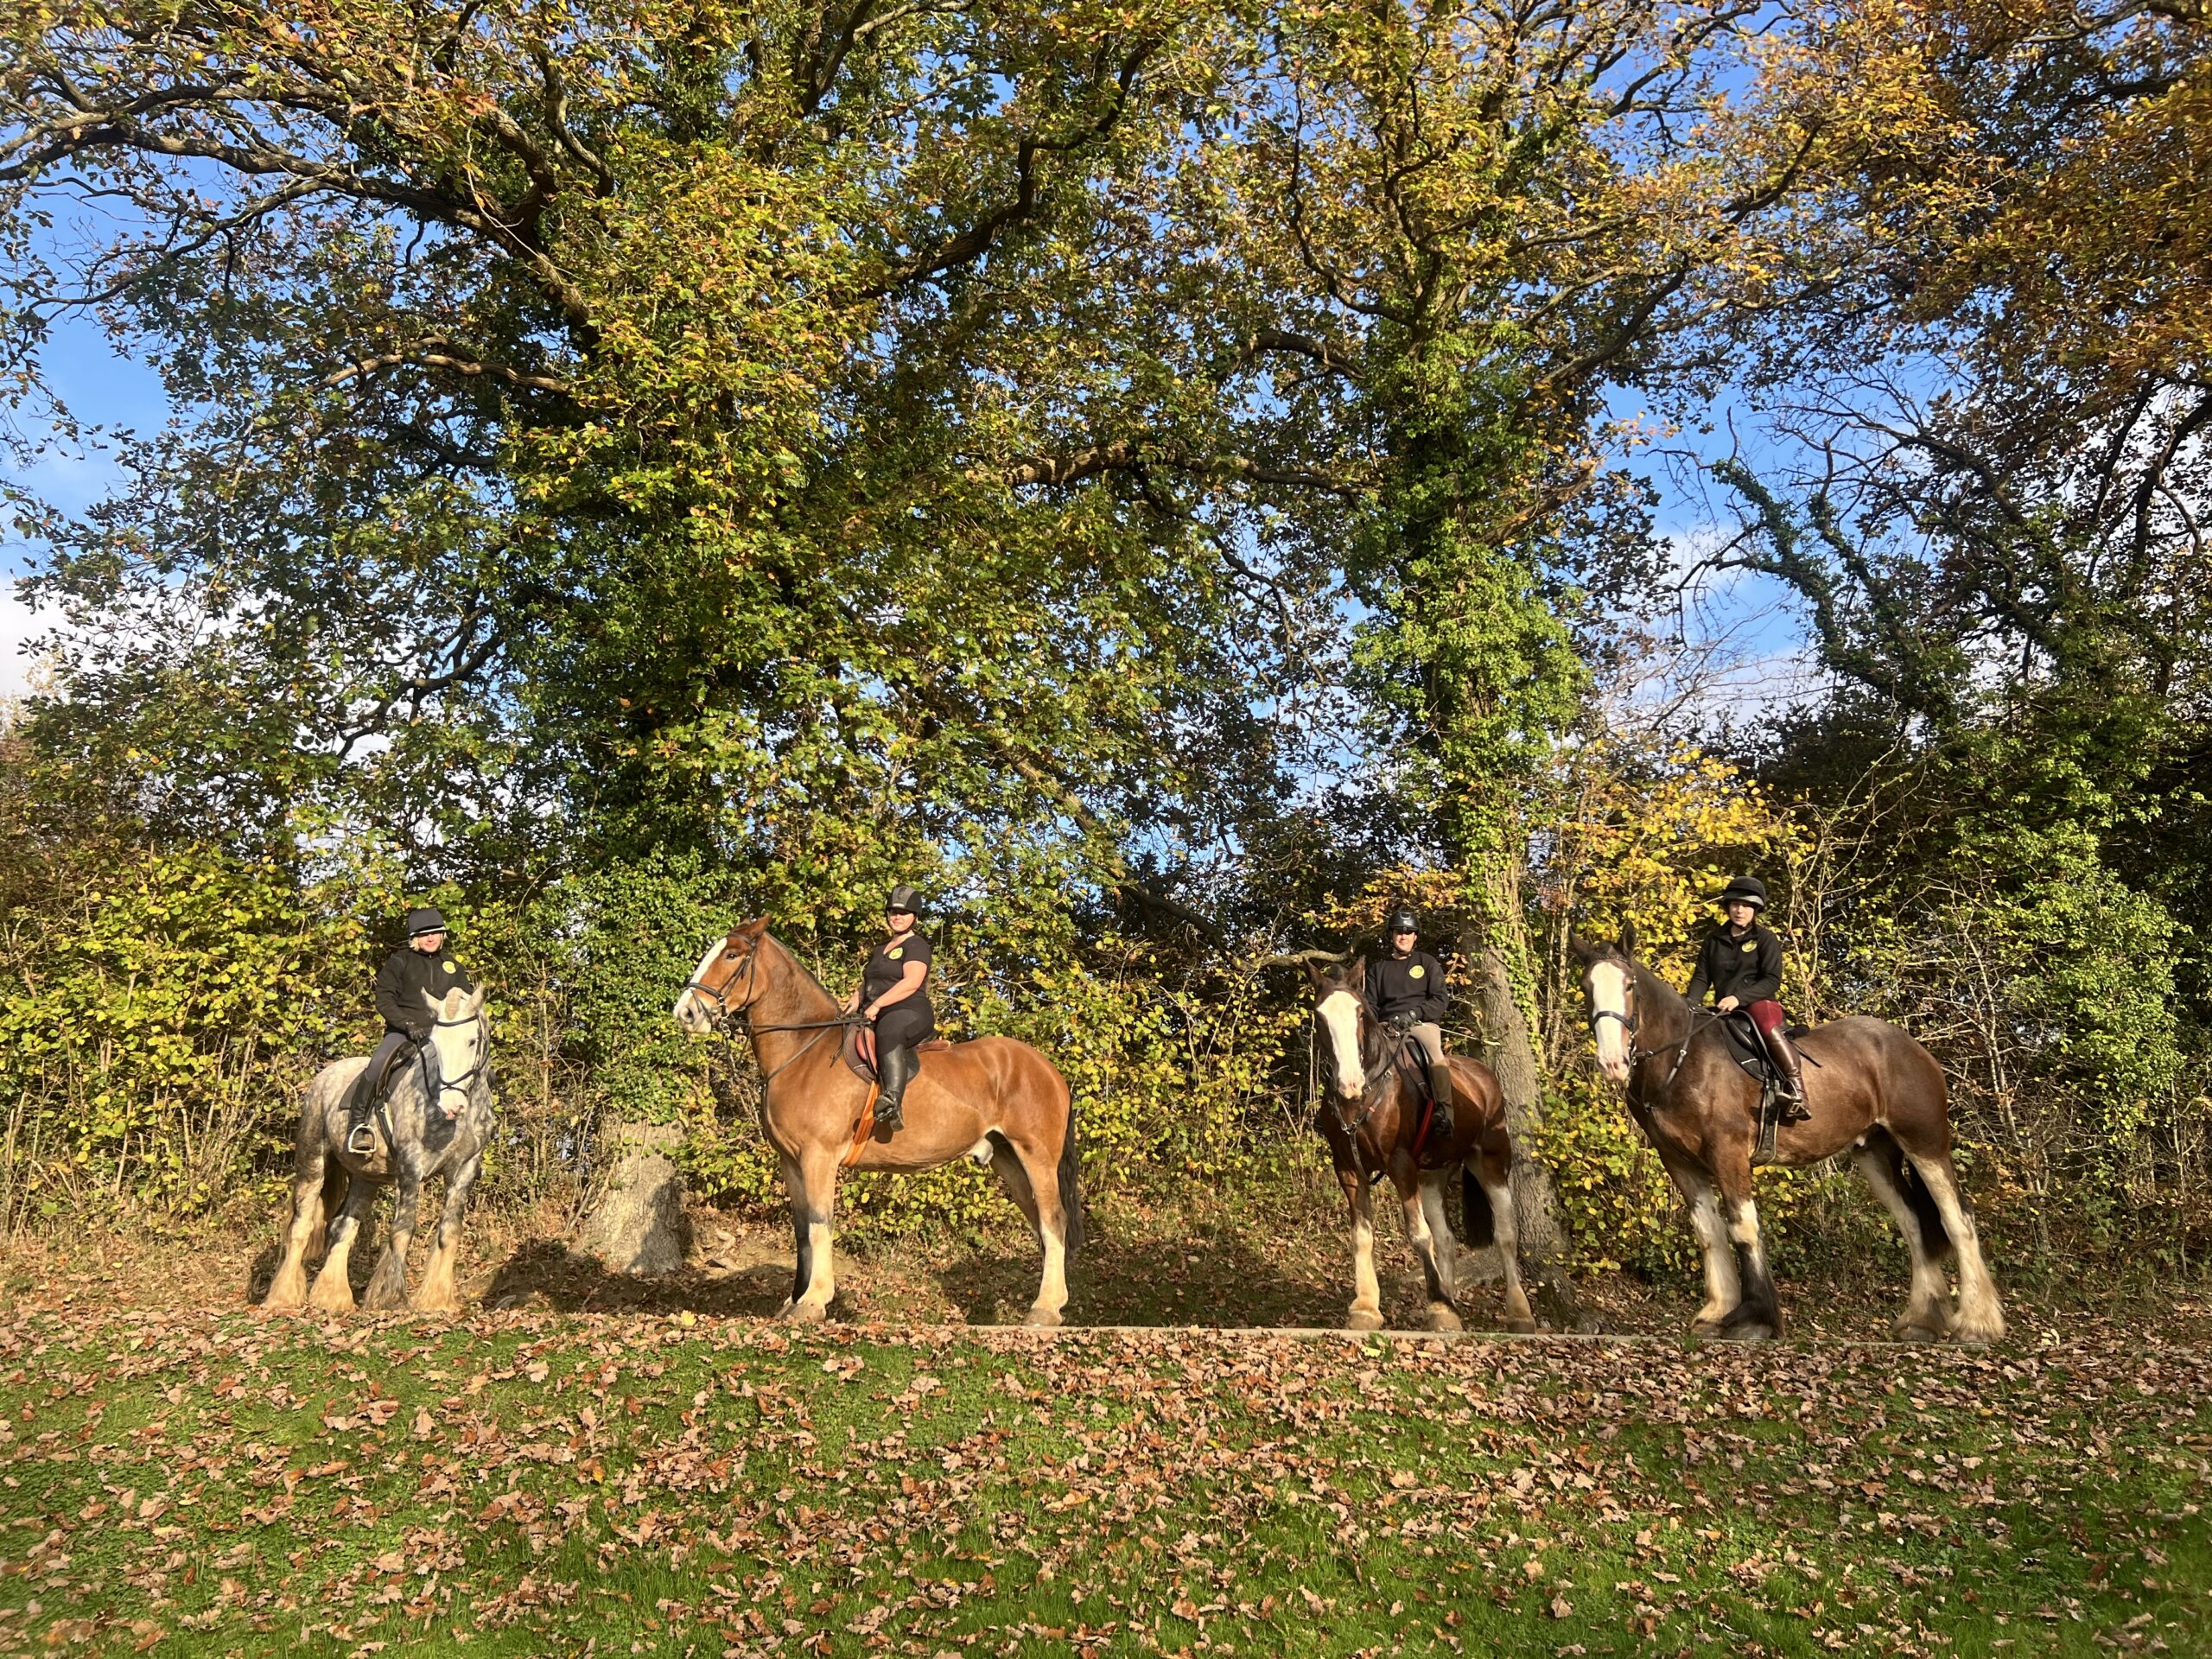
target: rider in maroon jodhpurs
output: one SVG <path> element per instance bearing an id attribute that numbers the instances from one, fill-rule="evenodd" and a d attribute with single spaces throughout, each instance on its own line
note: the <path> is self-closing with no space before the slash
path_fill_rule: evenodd
<path id="1" fill-rule="evenodd" d="M 1709 989 L 1717 997 L 1716 1008 L 1724 1014 L 1742 1008 L 1750 1014 L 1773 1058 L 1780 1080 L 1776 1094 L 1782 1103 L 1783 1122 L 1805 1120 L 1801 1062 L 1786 1033 L 1786 1016 L 1779 1001 L 1783 950 L 1778 936 L 1757 919 L 1768 901 L 1764 884 L 1755 877 L 1738 876 L 1719 896 L 1727 920 L 1705 938 L 1686 995 L 1693 1006 L 1701 1006 Z"/>

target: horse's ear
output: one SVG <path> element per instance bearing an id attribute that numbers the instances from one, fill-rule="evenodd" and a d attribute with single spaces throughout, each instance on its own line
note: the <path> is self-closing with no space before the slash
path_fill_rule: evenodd
<path id="1" fill-rule="evenodd" d="M 489 988 L 480 985 L 471 995 L 464 1010 L 465 1014 L 468 1017 L 474 1017 L 483 1011 Z"/>
<path id="2" fill-rule="evenodd" d="M 1624 955 L 1633 958 L 1636 953 L 1637 943 L 1637 929 L 1632 919 L 1624 919 L 1622 925 L 1619 940 L 1619 949 Z"/>
<path id="3" fill-rule="evenodd" d="M 425 989 L 420 993 L 423 1000 L 435 1014 L 442 1017 L 444 1009 L 443 999 L 430 990 Z"/>
<path id="4" fill-rule="evenodd" d="M 1318 962 L 1311 957 L 1304 959 L 1301 964 L 1312 985 L 1317 988 L 1326 983 L 1326 976 Z"/>
<path id="5" fill-rule="evenodd" d="M 1570 954 L 1587 967 L 1603 955 L 1603 947 L 1596 945 L 1577 932 L 1570 933 L 1567 944 Z"/>
<path id="6" fill-rule="evenodd" d="M 739 924 L 732 928 L 728 936 L 728 942 L 733 944 L 757 945 L 760 938 L 766 933 L 766 919 L 764 916 Z"/>
<path id="7" fill-rule="evenodd" d="M 1363 989 L 1366 964 L 1366 957 L 1363 954 L 1354 958 L 1345 976 L 1346 982 L 1357 989 Z"/>

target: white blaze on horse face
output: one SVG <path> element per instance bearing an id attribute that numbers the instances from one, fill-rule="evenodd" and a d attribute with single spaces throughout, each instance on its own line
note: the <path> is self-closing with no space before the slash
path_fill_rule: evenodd
<path id="1" fill-rule="evenodd" d="M 1356 1100 L 1363 1095 L 1365 1080 L 1360 1056 L 1359 1031 L 1359 1001 L 1350 991 L 1338 990 L 1323 998 L 1318 1007 L 1333 1048 L 1339 1090 L 1346 1099 Z"/>
<path id="2" fill-rule="evenodd" d="M 727 939 L 717 939 L 702 955 L 690 978 L 690 982 L 673 1006 L 673 1015 L 681 1027 L 696 1034 L 711 1030 L 715 1014 L 707 1001 L 691 986 L 704 982 L 706 971 L 727 946 Z"/>
<path id="3" fill-rule="evenodd" d="M 1603 960 L 1592 965 L 1589 972 L 1593 1037 L 1601 1069 L 1609 1079 L 1623 1085 L 1630 1080 L 1630 1070 L 1625 1019 L 1628 1012 L 1627 970 L 1619 963 Z M 1617 1017 L 1600 1018 L 1607 1014 Z"/>

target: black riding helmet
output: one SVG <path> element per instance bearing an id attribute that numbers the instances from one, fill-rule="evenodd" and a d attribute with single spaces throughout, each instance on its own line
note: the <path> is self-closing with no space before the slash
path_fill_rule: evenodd
<path id="1" fill-rule="evenodd" d="M 899 884 L 892 890 L 886 902 L 886 913 L 899 912 L 918 914 L 920 909 L 918 895 L 913 887 L 906 884 Z"/>
<path id="2" fill-rule="evenodd" d="M 1768 903 L 1767 890 L 1763 881 L 1753 876 L 1738 876 L 1733 878 L 1719 896 L 1718 902 L 1724 906 L 1732 902 L 1741 901 L 1749 903 L 1757 910 L 1763 910 Z"/>
<path id="3" fill-rule="evenodd" d="M 1408 909 L 1400 909 L 1390 917 L 1388 931 L 1394 936 L 1400 933 L 1419 933 L 1415 915 Z"/>
<path id="4" fill-rule="evenodd" d="M 406 934 L 410 941 L 428 934 L 448 931 L 448 925 L 441 912 L 434 906 L 425 906 L 410 910 L 405 919 Z"/>

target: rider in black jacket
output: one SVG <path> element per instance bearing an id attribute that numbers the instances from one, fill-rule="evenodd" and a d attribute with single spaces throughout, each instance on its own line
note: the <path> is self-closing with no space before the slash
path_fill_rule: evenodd
<path id="1" fill-rule="evenodd" d="M 1737 877 L 1719 897 L 1728 919 L 1704 939 L 1687 995 L 1693 1006 L 1701 1006 L 1708 990 L 1717 997 L 1716 1007 L 1723 1014 L 1741 1009 L 1750 1015 L 1775 1062 L 1779 1080 L 1776 1096 L 1783 1103 L 1783 1121 L 1802 1121 L 1810 1115 L 1804 1111 L 1802 1063 L 1786 1033 L 1787 1019 L 1778 999 L 1783 973 L 1783 945 L 1778 936 L 1756 918 L 1767 902 L 1765 885 L 1755 877 Z"/>
<path id="2" fill-rule="evenodd" d="M 430 1036 L 435 1018 L 424 995 L 441 1000 L 453 989 L 474 990 L 474 979 L 447 950 L 447 921 L 435 907 L 420 907 L 407 914 L 408 947 L 392 952 L 379 969 L 374 981 L 374 1003 L 386 1029 L 353 1091 L 349 1104 L 348 1148 L 364 1155 L 375 1151 L 375 1139 L 367 1120 L 395 1065 L 420 1049 Z"/>
<path id="3" fill-rule="evenodd" d="M 1400 910 L 1390 919 L 1391 953 L 1370 964 L 1366 974 L 1367 994 L 1378 1020 L 1411 1037 L 1423 1054 L 1436 1107 L 1435 1130 L 1448 1141 L 1453 1132 L 1452 1110 L 1454 1098 L 1449 1065 L 1443 1049 L 1440 1021 L 1448 1007 L 1444 970 L 1435 957 L 1418 948 L 1417 920 L 1410 911 Z"/>

